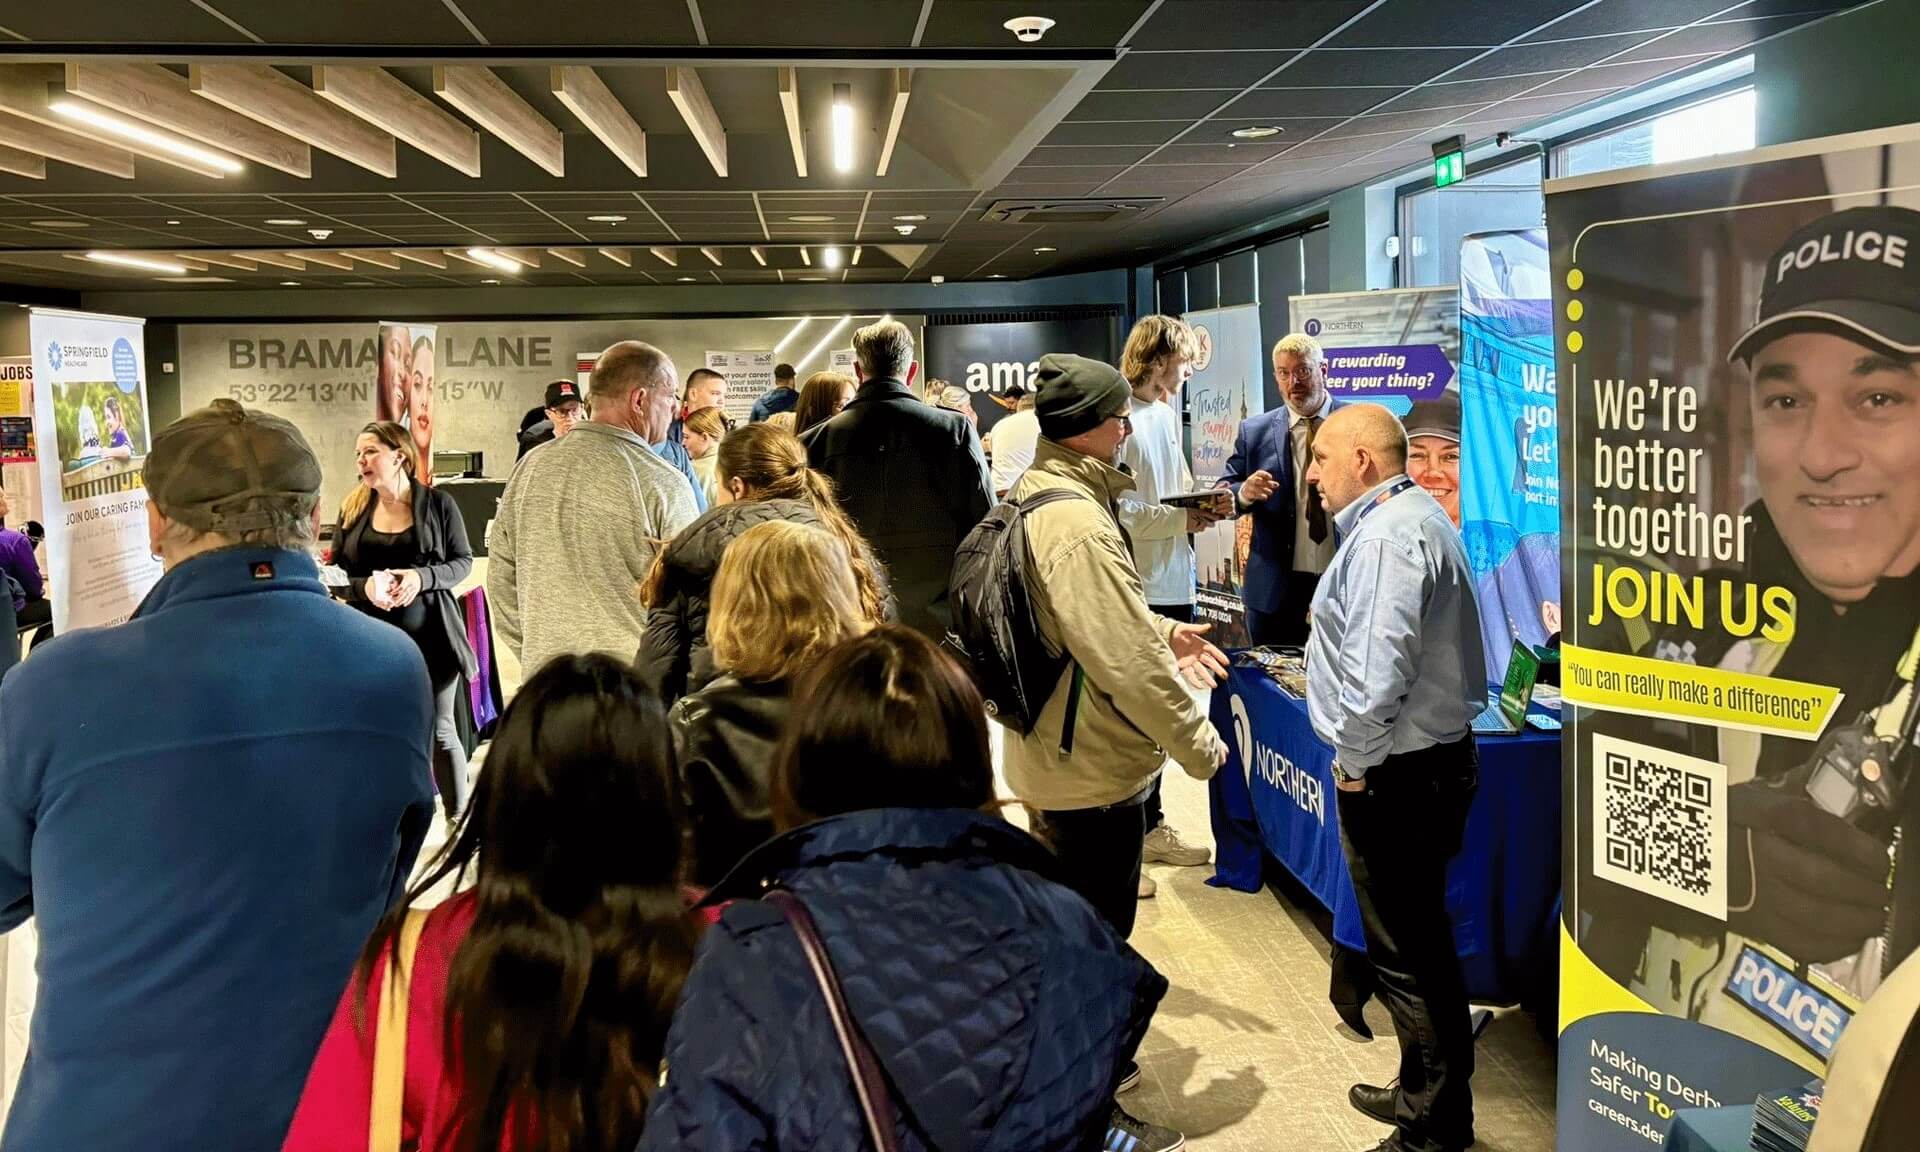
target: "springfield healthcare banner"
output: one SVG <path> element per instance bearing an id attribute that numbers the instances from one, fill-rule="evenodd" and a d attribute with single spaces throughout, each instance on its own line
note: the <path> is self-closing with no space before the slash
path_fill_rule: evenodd
<path id="1" fill-rule="evenodd" d="M 39 460 L 53 618 L 56 631 L 120 623 L 127 619 L 162 573 L 158 561 L 150 556 L 143 467 L 151 442 L 145 375 L 143 320 L 37 309 L 29 316 L 34 362 L 36 421 L 41 430 Z"/>
<path id="2" fill-rule="evenodd" d="M 1646 1149 L 1694 1122 L 1689 1109 L 1724 1109 L 1803 1090 L 1895 967 L 1920 963 L 1920 780 L 1915 780 L 1913 675 L 1920 621 L 1920 133 L 1905 129 L 1809 142 L 1663 169 L 1553 182 L 1547 188 L 1566 500 L 1563 504 L 1567 820 L 1558 1145 L 1565 1152 Z"/>
<path id="3" fill-rule="evenodd" d="M 1262 348 L 1257 305 L 1185 313 L 1183 319 L 1194 328 L 1201 350 L 1184 391 L 1188 415 L 1192 473 L 1198 488 L 1213 487 L 1224 475 L 1242 422 L 1264 409 L 1266 359 Z M 1196 620 L 1214 625 L 1209 638 L 1222 647 L 1245 647 L 1251 642 L 1246 627 L 1242 587 L 1251 542 L 1252 518 L 1244 516 L 1216 524 L 1193 536 L 1197 567 Z"/>
<path id="4" fill-rule="evenodd" d="M 709 351 L 705 355 L 705 367 L 719 373 L 726 378 L 727 384 L 723 405 L 726 412 L 736 423 L 743 424 L 749 420 L 755 402 L 774 385 L 775 354 L 770 351 Z"/>
<path id="5" fill-rule="evenodd" d="M 1515 639 L 1534 647 L 1561 632 L 1559 466 L 1551 288 L 1545 229 L 1467 236 L 1461 248 L 1459 397 L 1462 416 L 1460 441 L 1452 452 L 1461 508 L 1460 530 L 1475 576 L 1490 679 L 1503 682 Z"/>
<path id="6" fill-rule="evenodd" d="M 398 423 L 409 429 L 421 463 L 420 481 L 431 485 L 437 377 L 436 326 L 417 322 L 383 322 L 378 326 L 377 343 L 380 351 L 374 390 L 375 419 Z"/>
<path id="7" fill-rule="evenodd" d="M 923 379 L 941 379 L 963 386 L 970 395 L 982 434 L 1013 410 L 1000 400 L 1010 384 L 1035 389 L 1039 358 L 1049 353 L 1072 353 L 1116 365 L 1120 354 L 1117 315 L 1069 316 L 1051 319 L 1006 322 L 930 323 L 925 329 Z"/>

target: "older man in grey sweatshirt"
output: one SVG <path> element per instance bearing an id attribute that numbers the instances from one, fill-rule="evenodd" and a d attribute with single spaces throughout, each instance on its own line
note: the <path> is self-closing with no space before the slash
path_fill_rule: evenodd
<path id="1" fill-rule="evenodd" d="M 639 341 L 622 341 L 603 351 L 589 378 L 590 417 L 566 436 L 523 458 L 508 481 L 493 528 L 487 588 L 498 636 L 517 654 L 528 677 L 554 656 L 600 652 L 630 659 L 645 630 L 645 610 L 637 594 L 658 549 L 697 516 L 693 490 L 683 474 L 653 452 L 651 445 L 672 420 L 677 388 L 676 366 L 663 351 Z"/>

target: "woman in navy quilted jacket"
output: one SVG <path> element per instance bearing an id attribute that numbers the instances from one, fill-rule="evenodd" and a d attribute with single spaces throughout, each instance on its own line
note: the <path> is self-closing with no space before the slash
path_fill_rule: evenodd
<path id="1" fill-rule="evenodd" d="M 902 1152 L 1068 1152 L 1107 1146 L 1114 1094 L 1168 984 L 1056 876 L 1048 849 L 997 815 L 983 704 L 964 672 L 915 631 L 888 625 L 838 647 L 799 683 L 790 728 L 776 756 L 773 804 L 778 836 L 747 857 L 711 894 L 709 903 L 733 901 L 703 940 L 669 1035 L 662 1074 L 640 1147 L 643 1152 L 857 1152 L 874 1148 L 826 1002 L 787 918 L 757 895 L 782 886 L 803 902 L 823 939 L 853 1019 L 883 1070 Z"/>

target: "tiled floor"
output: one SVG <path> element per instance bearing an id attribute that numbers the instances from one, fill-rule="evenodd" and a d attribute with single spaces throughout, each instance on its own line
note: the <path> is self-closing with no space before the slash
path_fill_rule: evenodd
<path id="1" fill-rule="evenodd" d="M 1329 970 L 1326 941 L 1306 916 L 1269 893 L 1245 894 L 1206 886 L 1211 868 L 1150 867 L 1159 894 L 1142 904 L 1132 942 L 1173 984 L 1141 1051 L 1142 1085 L 1124 1101 L 1144 1119 L 1184 1130 L 1192 1152 L 1359 1152 L 1373 1147 L 1387 1131 L 1350 1108 L 1345 1092 L 1357 1080 L 1384 1084 L 1398 1063 L 1390 1021 L 1377 1000 L 1366 1015 L 1377 1038 L 1368 1044 L 1341 1026 L 1326 998 Z M 1553 1147 L 1553 1071 L 1551 1052 L 1525 1013 L 1499 1013 L 1477 1045 L 1474 1086 L 1478 1152 L 1546 1152 Z M 1170 822 L 1190 841 L 1209 841 L 1206 786 L 1172 770 L 1166 777 L 1164 799 Z"/>

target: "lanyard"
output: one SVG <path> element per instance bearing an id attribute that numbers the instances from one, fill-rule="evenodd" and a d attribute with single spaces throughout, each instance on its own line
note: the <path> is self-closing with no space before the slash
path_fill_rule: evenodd
<path id="1" fill-rule="evenodd" d="M 1366 517 L 1390 500 L 1405 491 L 1416 485 L 1409 477 L 1403 476 L 1392 483 L 1390 487 L 1372 500 L 1358 512 L 1354 521 L 1353 532 L 1357 530 Z"/>

